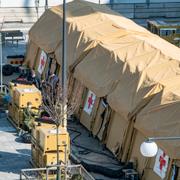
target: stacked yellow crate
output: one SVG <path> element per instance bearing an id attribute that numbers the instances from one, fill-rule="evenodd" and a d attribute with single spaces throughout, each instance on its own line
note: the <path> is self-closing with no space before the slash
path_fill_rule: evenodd
<path id="1" fill-rule="evenodd" d="M 48 165 L 53 165 L 57 164 L 57 141 L 56 130 L 56 126 L 52 124 L 40 123 L 34 123 L 34 125 L 32 131 L 32 140 L 33 138 L 32 145 L 32 159 L 34 164 L 39 167 L 44 167 Z M 59 160 L 64 162 L 68 160 L 69 155 L 70 151 L 70 140 L 68 132 L 62 128 L 59 128 Z"/>
<path id="2" fill-rule="evenodd" d="M 57 162 L 57 138 L 56 129 L 52 129 L 48 128 L 46 129 L 40 129 L 40 145 L 42 152 L 40 158 L 42 163 L 41 166 L 52 165 L 56 164 Z M 68 132 L 62 128 L 59 128 L 59 137 L 58 135 L 59 141 L 59 160 L 65 163 L 67 160 L 69 156 L 70 148 L 70 140 Z"/>
<path id="3" fill-rule="evenodd" d="M 31 132 L 32 142 L 32 147 L 31 145 L 32 153 L 32 160 L 34 164 L 38 167 L 40 167 L 39 158 L 39 157 L 41 150 L 39 145 L 40 141 L 40 139 L 39 130 L 43 128 L 50 128 L 54 129 L 56 126 L 53 124 L 46 123 L 44 122 L 45 123 L 41 122 L 36 122 L 36 120 L 33 124 Z"/>
<path id="4" fill-rule="evenodd" d="M 33 88 L 31 87 L 35 88 L 35 85 L 31 84 L 33 85 L 29 84 L 22 84 L 11 82 L 9 84 L 9 92 L 11 97 L 13 97 L 13 94 L 16 88 L 20 89 L 21 87 L 21 89 L 28 88 Z"/>
<path id="5" fill-rule="evenodd" d="M 32 107 L 31 110 L 32 112 L 37 113 L 42 101 L 41 93 L 34 85 L 18 84 L 14 83 L 10 83 L 10 94 L 12 98 L 11 102 L 9 105 L 9 116 L 17 127 L 23 128 L 25 127 L 24 124 L 25 117 L 24 116 L 24 109 L 27 108 L 29 102 L 29 105 L 30 103 Z"/>
<path id="6" fill-rule="evenodd" d="M 26 108 L 28 103 L 31 103 L 32 108 L 36 108 L 38 109 L 41 104 L 42 100 L 41 96 L 41 92 L 36 88 L 35 87 L 32 87 L 28 88 L 16 88 L 13 94 L 13 99 L 14 103 L 18 106 L 16 107 L 22 108 Z"/>

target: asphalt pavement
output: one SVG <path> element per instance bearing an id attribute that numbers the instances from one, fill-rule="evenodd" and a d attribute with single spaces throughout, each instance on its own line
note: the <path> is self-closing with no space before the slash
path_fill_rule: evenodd
<path id="1" fill-rule="evenodd" d="M 6 114 L 4 113 L 0 113 L 0 180 L 18 180 L 19 178 L 20 170 L 26 168 L 30 168 L 31 166 L 29 162 L 30 161 L 31 153 L 31 146 L 32 145 L 23 143 L 19 137 L 18 136 L 16 130 L 10 123 L 7 119 Z"/>

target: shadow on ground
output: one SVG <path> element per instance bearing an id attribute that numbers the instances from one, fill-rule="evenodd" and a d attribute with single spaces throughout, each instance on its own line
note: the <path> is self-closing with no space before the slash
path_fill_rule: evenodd
<path id="1" fill-rule="evenodd" d="M 11 173 L 19 174 L 21 169 L 25 168 L 29 168 L 30 166 L 29 162 L 30 160 L 30 150 L 24 149 L 20 149 L 22 150 L 18 150 L 17 153 L 13 153 L 0 151 L 0 172 L 4 172 Z"/>

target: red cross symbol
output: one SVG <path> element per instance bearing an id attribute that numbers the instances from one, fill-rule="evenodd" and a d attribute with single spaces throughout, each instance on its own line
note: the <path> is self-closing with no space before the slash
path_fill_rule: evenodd
<path id="1" fill-rule="evenodd" d="M 166 165 L 166 160 L 164 159 L 165 155 L 165 153 L 162 154 L 164 155 L 161 155 L 159 159 L 160 165 L 160 167 L 159 167 L 162 172 L 162 168 Z"/>
<path id="2" fill-rule="evenodd" d="M 88 99 L 88 110 L 91 106 L 92 104 L 93 106 L 93 94 L 91 92 L 91 95 Z"/>
<path id="3" fill-rule="evenodd" d="M 41 60 L 41 68 L 42 70 L 45 64 L 45 62 L 44 55 Z"/>

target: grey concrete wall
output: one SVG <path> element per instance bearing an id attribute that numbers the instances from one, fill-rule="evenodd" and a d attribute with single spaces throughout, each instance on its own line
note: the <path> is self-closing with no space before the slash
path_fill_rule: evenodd
<path id="1" fill-rule="evenodd" d="M 35 7 L 35 0 L 0 0 L 0 7 Z M 52 6 L 57 5 L 63 2 L 63 0 L 48 0 L 49 5 Z M 44 6 L 45 4 L 45 0 L 39 0 L 39 4 L 40 6 Z M 71 0 L 67 0 L 67 2 L 69 1 Z"/>
<path id="2" fill-rule="evenodd" d="M 100 0 L 101 3 L 107 3 L 107 7 L 108 6 L 114 10 L 125 16 L 129 18 L 136 19 L 146 19 L 154 17 L 161 17 L 170 18 L 179 17 L 180 19 L 180 4 L 180 0 L 175 1 L 179 1 L 179 2 L 153 3 L 141 3 L 147 0 L 133 0 L 137 2 L 139 3 L 132 3 L 134 1 L 132 0 Z M 29 8 L 21 7 L 0 7 L 0 25 L 1 25 L 3 21 L 23 21 L 23 23 L 28 24 L 27 27 L 30 27 L 30 24 L 32 24 L 37 21 L 37 12 L 35 7 L 27 7 Z M 41 6 L 38 10 L 39 14 L 39 17 L 44 11 L 44 7 Z M 90 0 L 88 1 L 95 2 L 99 2 L 99 0 Z M 168 1 L 166 0 L 156 0 L 158 1 Z M 126 3 L 117 3 L 120 2 L 124 2 L 126 1 Z M 156 1 L 154 0 L 148 0 L 149 1 Z M 16 1 L 14 0 L 10 0 L 14 2 Z M 127 2 L 131 2 L 131 3 L 127 3 Z"/>
<path id="3" fill-rule="evenodd" d="M 167 3 L 113 3 L 106 5 L 108 6 L 114 10 L 125 16 L 129 18 L 136 19 L 141 18 L 143 19 L 157 17 L 171 18 L 175 18 L 180 17 L 180 2 L 169 2 Z"/>
<path id="4" fill-rule="evenodd" d="M 11 21 L 23 21 L 24 23 L 31 22 L 33 23 L 34 22 L 37 20 L 37 12 L 35 8 L 0 8 L 0 22 L 6 21 L 4 22 Z M 44 12 L 44 8 L 39 8 L 38 10 L 38 14 L 39 16 Z"/>

